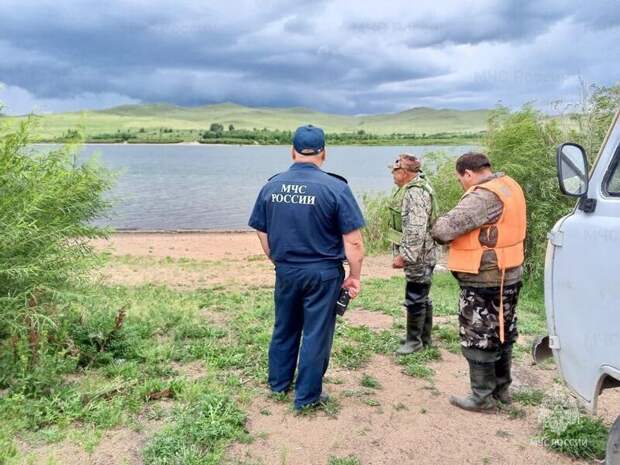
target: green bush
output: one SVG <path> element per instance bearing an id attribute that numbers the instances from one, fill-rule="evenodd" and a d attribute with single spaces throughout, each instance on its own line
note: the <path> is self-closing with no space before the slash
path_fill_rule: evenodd
<path id="1" fill-rule="evenodd" d="M 559 144 L 566 141 L 574 141 L 584 145 L 592 162 L 595 158 L 613 119 L 614 114 L 620 103 L 620 86 L 610 87 L 593 86 L 578 112 L 571 115 L 571 120 L 577 123 L 575 127 L 562 130 L 558 119 L 550 119 L 530 106 L 526 106 L 519 111 L 512 113 L 503 108 L 496 110 L 490 117 L 485 145 L 495 170 L 504 171 L 520 183 L 526 195 L 528 211 L 528 227 L 526 243 L 526 253 L 525 272 L 530 279 L 540 283 L 542 279 L 547 241 L 546 236 L 556 222 L 574 208 L 575 200 L 560 193 L 557 180 L 556 167 L 556 149 Z"/>
<path id="2" fill-rule="evenodd" d="M 395 189 L 388 193 L 364 194 L 362 200 L 366 225 L 363 231 L 364 242 L 367 253 L 372 254 L 386 253 L 391 250 L 387 235 L 390 214 L 388 207 Z M 452 208 L 462 193 L 459 185 L 454 180 L 453 158 L 442 152 L 429 152 L 423 157 L 424 170 L 435 189 L 440 212 L 445 212 Z M 438 186 L 433 185 L 437 182 Z"/>
<path id="3" fill-rule="evenodd" d="M 363 230 L 364 245 L 367 253 L 372 254 L 384 253 L 390 250 L 390 243 L 387 237 L 387 233 L 389 226 L 389 213 L 388 206 L 392 195 L 377 193 L 379 194 L 363 194 L 362 201 L 364 212 L 364 217 L 366 221 L 366 226 Z"/>
<path id="4" fill-rule="evenodd" d="M 608 87 L 593 84 L 583 90 L 584 97 L 578 110 L 570 115 L 570 119 L 577 126 L 569 131 L 569 139 L 580 144 L 585 148 L 591 163 L 595 159 L 612 122 L 615 112 L 620 106 L 620 85 Z"/>
<path id="5" fill-rule="evenodd" d="M 455 158 L 439 151 L 435 153 L 429 154 L 425 157 L 424 162 L 425 171 L 429 174 L 429 179 L 434 189 L 438 208 L 438 215 L 444 214 L 454 207 L 462 196 L 463 192 L 462 188 L 457 179 L 455 173 Z"/>
<path id="6" fill-rule="evenodd" d="M 58 297 L 69 292 L 82 282 L 88 270 L 96 261 L 88 239 L 104 236 L 106 231 L 92 225 L 90 221 L 102 214 L 109 205 L 102 195 L 111 185 L 112 176 L 93 162 L 78 163 L 75 154 L 76 146 L 65 146 L 45 154 L 37 153 L 28 146 L 32 121 L 26 120 L 14 131 L 0 137 L 0 222 L 2 230 L 0 237 L 0 387 L 6 387 L 18 378 L 31 380 L 34 385 L 38 384 L 32 378 L 46 365 L 49 369 L 41 370 L 51 377 L 55 371 L 62 369 L 62 362 L 54 361 L 54 354 L 70 352 L 71 348 L 64 343 L 62 323 L 64 308 L 57 305 Z"/>
<path id="7" fill-rule="evenodd" d="M 549 119 L 531 107 L 527 106 L 513 114 L 504 109 L 497 110 L 490 120 L 486 146 L 487 153 L 492 162 L 495 171 L 503 171 L 517 181 L 523 188 L 527 203 L 527 215 L 528 225 L 525 245 L 526 257 L 524 268 L 526 276 L 537 281 L 541 279 L 544 269 L 544 258 L 547 242 L 547 234 L 559 218 L 569 212 L 575 203 L 574 199 L 565 196 L 559 191 L 556 172 L 555 152 L 558 145 L 566 138 L 555 121 Z"/>

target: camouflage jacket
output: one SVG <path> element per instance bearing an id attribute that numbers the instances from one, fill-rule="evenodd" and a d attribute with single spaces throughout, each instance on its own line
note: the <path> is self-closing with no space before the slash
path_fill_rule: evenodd
<path id="1" fill-rule="evenodd" d="M 432 237 L 441 244 L 447 244 L 459 236 L 485 225 L 491 225 L 499 220 L 503 212 L 503 204 L 497 195 L 487 189 L 477 189 L 462 197 L 458 204 L 450 211 L 436 220 L 432 230 Z M 454 274 L 461 286 L 480 287 L 500 287 L 500 273 L 497 263 L 497 258 L 494 250 L 486 250 L 481 259 L 480 270 L 478 274 L 455 272 Z M 481 244 L 490 248 L 494 247 L 497 241 L 497 228 L 490 227 L 487 234 L 481 234 L 479 238 Z M 522 277 L 522 266 L 506 270 L 504 285 L 511 285 L 520 281 Z M 502 173 L 497 173 L 479 183 L 483 186 L 484 182 L 505 175 Z"/>
<path id="2" fill-rule="evenodd" d="M 393 244 L 393 256 L 401 255 L 406 263 L 404 270 L 407 280 L 417 282 L 430 282 L 433 270 L 437 262 L 438 248 L 430 233 L 435 210 L 432 189 L 427 180 L 415 178 L 411 183 L 398 189 L 393 198 L 392 202 L 397 203 L 402 200 L 400 205 L 390 205 L 393 210 L 400 210 L 402 235 L 399 242 Z M 422 182 L 427 185 L 422 186 Z"/>

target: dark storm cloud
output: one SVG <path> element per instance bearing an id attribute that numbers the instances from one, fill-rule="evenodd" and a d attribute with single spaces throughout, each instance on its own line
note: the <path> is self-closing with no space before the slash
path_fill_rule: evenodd
<path id="1" fill-rule="evenodd" d="M 552 0 L 542 2 L 493 0 L 430 2 L 393 1 L 386 4 L 364 4 L 347 0 L 310 2 L 295 0 L 260 2 L 243 0 L 206 6 L 201 1 L 135 0 L 89 1 L 5 0 L 0 4 L 0 82 L 4 83 L 9 106 L 22 109 L 27 103 L 40 101 L 51 110 L 83 105 L 106 106 L 111 102 L 158 101 L 189 105 L 228 101 L 251 105 L 306 106 L 322 110 L 351 113 L 396 111 L 417 105 L 440 105 L 466 108 L 488 106 L 500 100 L 516 105 L 530 99 L 548 100 L 574 93 L 578 75 L 605 84 L 618 76 L 617 44 L 620 13 L 617 1 L 601 0 L 599 6 Z"/>
<path id="2" fill-rule="evenodd" d="M 440 46 L 447 43 L 458 44 L 478 44 L 484 42 L 508 42 L 531 39 L 548 30 L 556 22 L 569 15 L 570 11 L 558 4 L 530 1 L 507 0 L 490 4 L 486 2 L 463 2 L 457 10 L 447 8 L 442 14 L 433 13 L 410 20 L 396 18 L 392 21 L 378 20 L 352 22 L 347 25 L 353 33 L 402 34 L 408 37 L 405 42 L 412 48 L 434 46 Z"/>

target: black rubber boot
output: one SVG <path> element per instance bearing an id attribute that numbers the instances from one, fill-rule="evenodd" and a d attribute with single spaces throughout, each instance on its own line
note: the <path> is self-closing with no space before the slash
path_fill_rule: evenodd
<path id="1" fill-rule="evenodd" d="M 422 321 L 421 325 L 416 327 L 416 331 L 419 330 L 419 334 L 412 336 L 411 337 L 409 328 L 414 324 L 410 322 L 410 315 L 426 314 L 427 310 L 427 303 L 431 285 L 430 283 L 423 283 L 412 281 L 407 281 L 406 283 L 404 305 L 408 313 L 407 316 L 407 334 L 406 338 L 400 340 L 401 345 L 405 345 L 415 339 L 419 339 L 422 344 L 422 334 L 424 330 L 425 321 Z"/>
<path id="2" fill-rule="evenodd" d="M 453 405 L 468 411 L 480 412 L 495 409 L 497 405 L 493 394 L 496 387 L 495 362 L 481 362 L 468 359 L 470 374 L 470 381 L 472 392 L 469 396 L 461 398 L 454 396 L 449 397 L 449 402 Z"/>
<path id="3" fill-rule="evenodd" d="M 425 319 L 422 334 L 422 340 L 424 347 L 430 347 L 432 343 L 432 338 L 433 316 L 433 309 L 432 300 L 429 298 L 426 303 Z"/>
<path id="4" fill-rule="evenodd" d="M 422 333 L 426 314 L 424 310 L 420 308 L 419 304 L 407 308 L 407 323 L 406 338 L 399 348 L 396 352 L 397 355 L 407 355 L 422 350 L 424 347 L 422 340 Z"/>
<path id="5" fill-rule="evenodd" d="M 499 360 L 495 362 L 496 387 L 492 397 L 504 404 L 509 405 L 512 403 L 512 399 L 509 390 L 512 381 L 511 374 L 512 348 L 512 343 L 502 349 Z"/>

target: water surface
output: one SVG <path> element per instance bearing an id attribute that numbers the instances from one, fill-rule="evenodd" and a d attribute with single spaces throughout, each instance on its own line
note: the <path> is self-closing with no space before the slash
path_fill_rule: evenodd
<path id="1" fill-rule="evenodd" d="M 259 189 L 273 174 L 287 170 L 291 163 L 290 146 L 166 145 L 97 144 L 83 146 L 82 157 L 97 153 L 105 166 L 121 172 L 111 195 L 115 200 L 115 205 L 108 218 L 99 220 L 98 224 L 109 225 L 119 229 L 173 230 L 182 229 L 247 229 L 247 221 Z M 406 151 L 419 155 L 434 151 L 442 151 L 452 155 L 458 155 L 472 148 L 471 146 L 423 146 L 417 147 L 377 146 L 335 146 L 328 149 L 324 170 L 337 173 L 347 178 L 354 193 L 360 200 L 362 193 L 389 192 L 393 187 L 391 175 L 387 167 L 399 154 Z M 46 150 L 50 146 L 38 146 Z"/>

